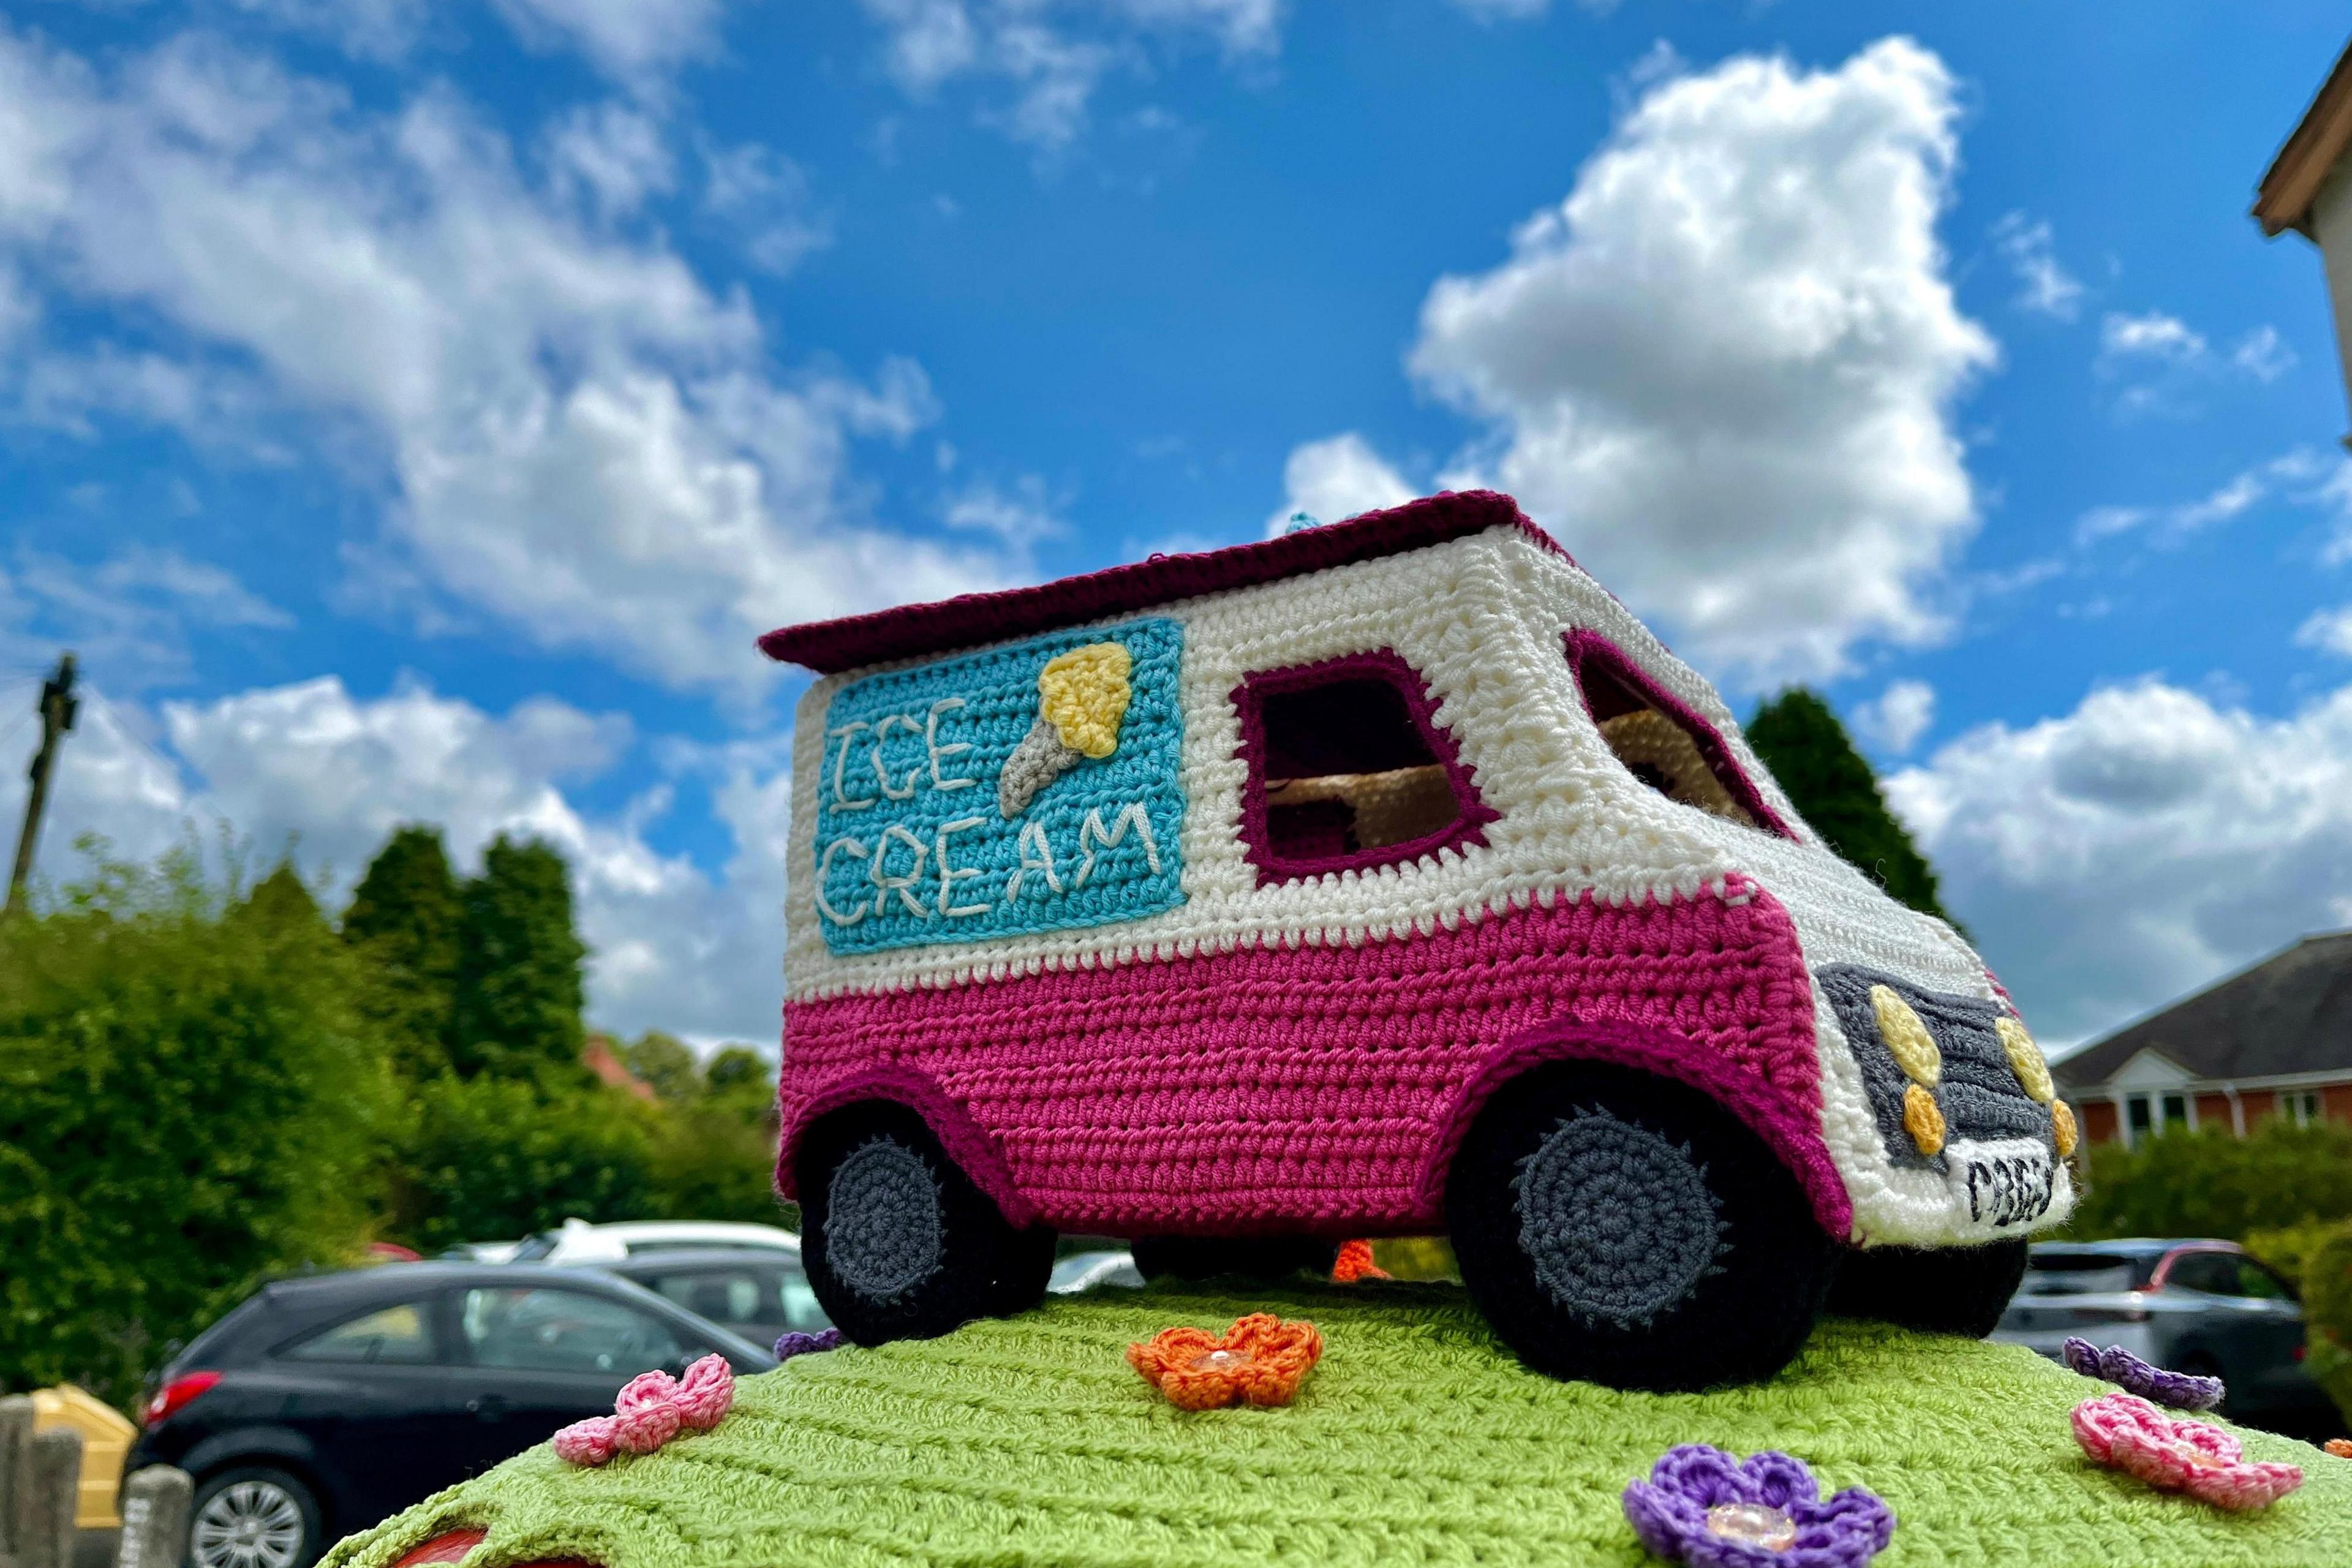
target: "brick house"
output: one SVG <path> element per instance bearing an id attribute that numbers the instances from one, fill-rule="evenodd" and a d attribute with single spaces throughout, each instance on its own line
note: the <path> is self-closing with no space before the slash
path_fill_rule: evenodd
<path id="1" fill-rule="evenodd" d="M 2352 1123 L 2352 930 L 2312 936 L 2127 1026 L 2052 1065 L 2058 1089 L 2074 1109 L 2087 1142 L 2120 1139 L 2126 1146 L 2165 1126 L 2226 1126 L 2241 1137 L 2271 1116 L 2285 1116 L 2301 1125 L 2326 1119 Z"/>

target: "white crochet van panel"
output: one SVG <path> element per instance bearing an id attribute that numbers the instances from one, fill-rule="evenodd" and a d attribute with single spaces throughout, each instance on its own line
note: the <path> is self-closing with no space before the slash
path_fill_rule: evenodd
<path id="1" fill-rule="evenodd" d="M 979 942 L 835 956 L 816 931 L 811 838 L 821 779 L 822 714 L 838 685 L 872 671 L 824 678 L 800 702 L 787 899 L 789 995 L 797 1000 L 1273 944 L 1350 943 L 1425 931 L 1586 890 L 1611 903 L 1721 889 L 1738 861 L 1717 838 L 1691 832 L 1696 814 L 1664 801 L 1622 796 L 1630 811 L 1593 810 L 1596 787 L 1622 773 L 1580 710 L 1559 642 L 1538 637 L 1511 589 L 1509 558 L 1530 549 L 1514 531 L 1499 530 L 1395 556 L 1150 610 L 1184 623 L 1184 905 L 1130 921 Z M 1419 860 L 1261 886 L 1239 834 L 1245 765 L 1231 693 L 1246 674 L 1391 647 L 1428 681 L 1437 711 L 1486 804 L 1503 814 L 1483 828 L 1486 843 L 1436 852 Z M 1589 578 L 1560 562 L 1584 600 L 1614 605 Z"/>

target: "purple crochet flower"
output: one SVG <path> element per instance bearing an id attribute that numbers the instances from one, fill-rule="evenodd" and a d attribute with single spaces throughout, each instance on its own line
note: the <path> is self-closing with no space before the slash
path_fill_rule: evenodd
<path id="1" fill-rule="evenodd" d="M 2187 1374 L 2157 1367 L 2116 1345 L 2100 1350 L 2085 1340 L 2070 1336 L 2062 1347 L 2064 1363 L 2078 1373 L 2116 1384 L 2126 1391 L 2159 1405 L 2189 1411 L 2206 1412 L 2216 1408 L 2224 1397 L 2225 1386 L 2222 1379 Z"/>
<path id="2" fill-rule="evenodd" d="M 1802 1461 L 1778 1450 L 1757 1453 L 1744 1463 L 1707 1444 L 1676 1446 L 1657 1461 L 1649 1480 L 1630 1483 L 1623 1495 L 1624 1512 L 1643 1544 L 1654 1553 L 1690 1568 L 1860 1568 L 1889 1543 L 1896 1521 L 1884 1500 L 1860 1488 L 1848 1489 L 1822 1502 L 1817 1481 Z"/>
<path id="3" fill-rule="evenodd" d="M 829 1328 L 822 1332 L 788 1331 L 780 1337 L 773 1345 L 773 1352 L 780 1363 L 803 1353 L 828 1352 L 839 1347 L 844 1337 L 838 1328 Z"/>

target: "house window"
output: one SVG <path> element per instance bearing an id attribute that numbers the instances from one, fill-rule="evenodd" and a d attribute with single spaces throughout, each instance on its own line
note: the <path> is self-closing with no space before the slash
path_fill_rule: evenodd
<path id="1" fill-rule="evenodd" d="M 2153 1132 L 2153 1109 L 2150 1098 L 2146 1095 L 2134 1095 L 2126 1101 L 2126 1125 L 2132 1142 L 2149 1135 Z"/>
<path id="2" fill-rule="evenodd" d="M 2168 1130 L 2177 1127 L 2186 1131 L 2193 1128 L 2193 1112 L 2190 1100 L 2187 1095 L 2168 1093 L 2161 1097 L 2164 1125 Z"/>
<path id="3" fill-rule="evenodd" d="M 1594 633 L 1570 632 L 1566 638 L 1567 651 L 1585 707 L 1616 760 L 1644 784 L 1676 803 L 1753 828 L 1794 837 L 1741 770 L 1716 728 L 1666 691 L 1612 643 Z"/>
<path id="4" fill-rule="evenodd" d="M 2322 1094 L 2318 1089 L 2281 1090 L 2277 1097 L 2279 1114 L 2293 1121 L 2296 1127 L 2305 1127 L 2318 1124 L 2325 1120 Z"/>
<path id="5" fill-rule="evenodd" d="M 1485 805 L 1449 734 L 1436 723 L 1426 683 L 1411 665 L 1388 649 L 1251 675 L 1234 692 L 1248 773 L 1243 802 L 1242 837 L 1261 884 L 1411 861 L 1450 847 L 1486 843 L 1481 827 L 1498 815 Z"/>

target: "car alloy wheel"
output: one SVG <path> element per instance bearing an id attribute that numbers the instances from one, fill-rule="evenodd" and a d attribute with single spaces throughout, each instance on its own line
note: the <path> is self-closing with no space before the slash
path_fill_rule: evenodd
<path id="1" fill-rule="evenodd" d="M 297 1568 L 305 1560 L 310 1529 L 304 1500 L 294 1493 L 286 1479 L 265 1473 L 233 1478 L 205 1499 L 194 1510 L 191 1531 L 191 1556 L 197 1568 Z"/>

